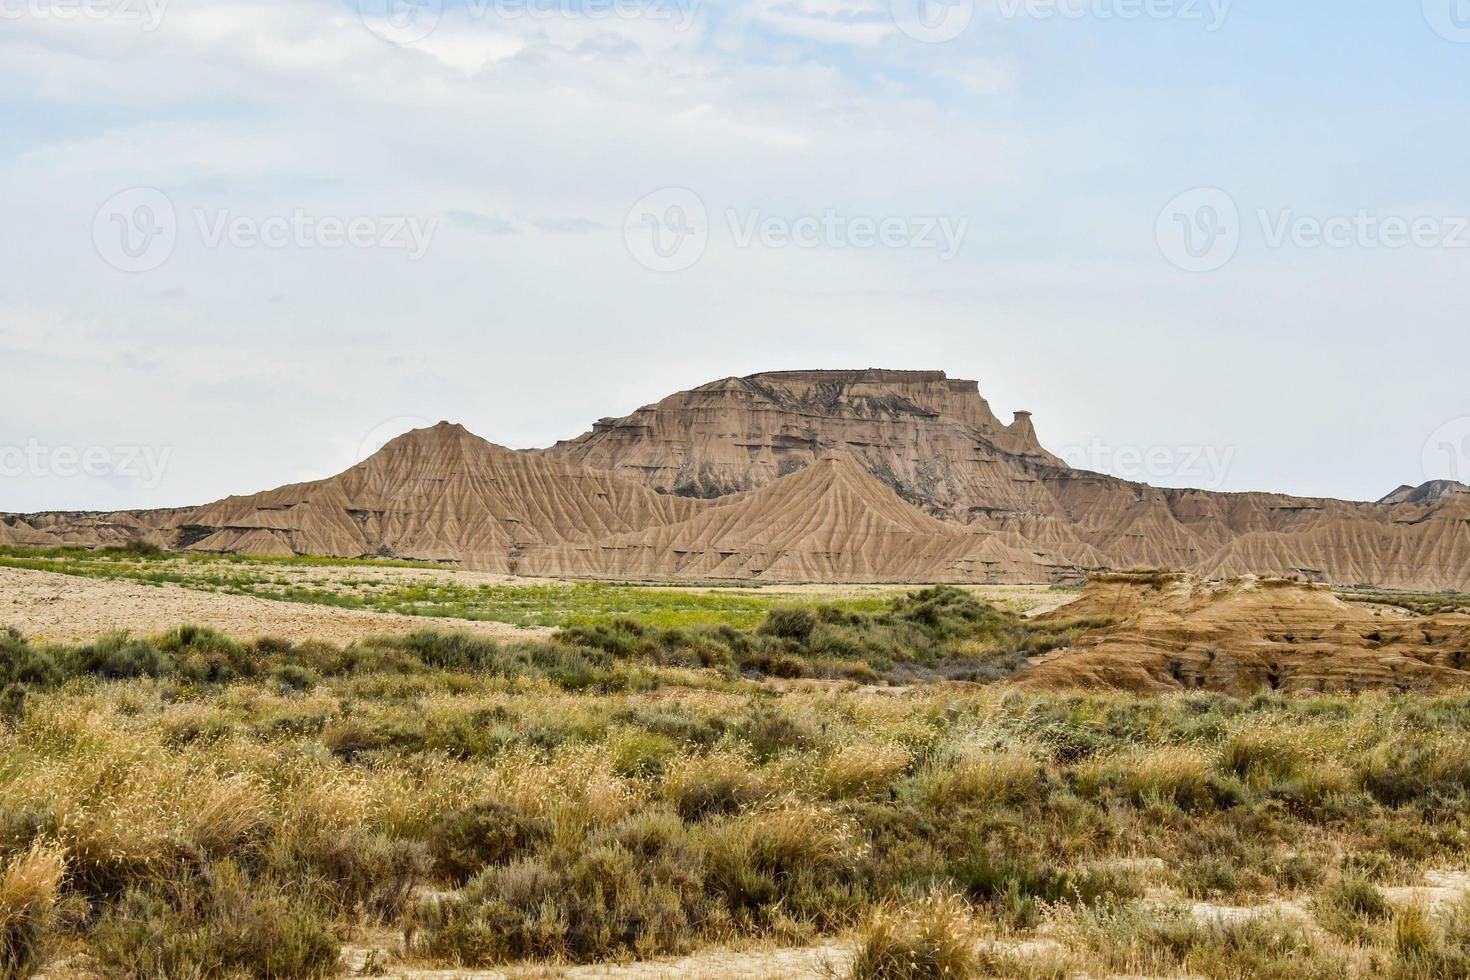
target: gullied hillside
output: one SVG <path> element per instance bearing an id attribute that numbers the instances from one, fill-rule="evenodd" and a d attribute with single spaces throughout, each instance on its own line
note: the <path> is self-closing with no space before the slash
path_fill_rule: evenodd
<path id="1" fill-rule="evenodd" d="M 1042 447 L 1028 412 L 1001 424 L 972 381 L 952 380 L 940 371 L 787 371 L 725 379 L 668 398 L 545 450 L 509 451 L 447 424 L 406 435 L 340 476 L 181 511 L 0 516 L 0 544 L 111 544 L 134 540 L 195 550 L 415 558 L 495 571 L 614 577 L 885 581 L 1059 581 L 1101 568 L 1172 567 L 1215 578 L 1250 574 L 1433 591 L 1470 591 L 1470 495 L 1439 484 L 1398 491 L 1381 503 L 1156 488 L 1068 467 Z"/>
<path id="2" fill-rule="evenodd" d="M 1065 577 L 1074 570 L 1028 548 L 1023 540 L 939 521 L 911 507 L 849 457 L 829 457 L 756 490 L 724 498 L 685 520 L 645 530 L 562 546 L 531 557 L 529 565 L 564 574 L 645 578 L 720 579 L 766 578 L 787 581 L 903 582 L 908 581 L 1036 582 Z"/>
<path id="3" fill-rule="evenodd" d="M 1294 693 L 1369 691 L 1430 691 L 1470 684 L 1470 616 L 1456 615 L 1423 618 L 1342 601 L 1323 585 L 1248 577 L 1210 583 L 1185 574 L 1095 575 L 1079 600 L 1042 619 L 1106 621 L 1112 624 L 1087 631 L 1071 648 L 1047 654 L 1015 680 L 1032 689 L 1111 688 L 1140 692 L 1203 689 L 1248 695 L 1264 688 Z"/>
<path id="4" fill-rule="evenodd" d="M 189 509 L 107 513 L 59 512 L 25 515 L 0 514 L 0 546 L 33 547 L 71 546 L 88 547 L 121 546 L 138 540 L 163 547 L 171 544 L 171 536 L 163 531 Z"/>
<path id="5" fill-rule="evenodd" d="M 1156 488 L 1074 470 L 1050 470 L 1038 474 L 1068 517 L 1068 531 L 1104 557 L 1097 565 L 1110 568 L 1173 567 L 1212 577 L 1258 574 L 1343 584 L 1371 584 L 1430 591 L 1464 591 L 1470 588 L 1470 495 L 1455 495 L 1433 503 L 1384 505 L 1261 493 L 1220 493 Z M 1033 517 L 1007 514 L 997 525 L 1025 529 Z M 1057 543 L 1056 550 L 1071 557 L 1065 543 Z"/>
<path id="6" fill-rule="evenodd" d="M 444 424 L 399 436 L 362 464 L 327 480 L 289 486 L 248 497 L 234 497 L 175 516 L 171 545 L 189 550 L 276 555 L 376 556 L 449 563 L 486 571 L 513 572 L 526 550 L 571 539 L 605 535 L 685 518 L 701 508 L 701 502 L 661 495 L 603 472 L 505 449 L 471 434 L 459 425 Z"/>

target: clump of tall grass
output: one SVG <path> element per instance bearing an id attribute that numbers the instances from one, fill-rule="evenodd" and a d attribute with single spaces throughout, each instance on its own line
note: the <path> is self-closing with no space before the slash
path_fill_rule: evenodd
<path id="1" fill-rule="evenodd" d="M 968 747 L 952 759 L 935 763 L 920 775 L 918 786 L 921 795 L 932 807 L 945 808 L 981 803 L 1002 806 L 1013 806 L 1038 802 L 1044 791 L 1045 779 L 1041 766 L 1030 753 L 1023 751 L 986 751 Z"/>
<path id="2" fill-rule="evenodd" d="M 1090 760 L 1077 769 L 1078 784 L 1086 791 L 1094 793 L 1109 787 L 1121 792 L 1136 806 L 1156 801 L 1171 803 L 1185 809 L 1197 808 L 1214 802 L 1217 788 L 1210 759 L 1198 749 L 1185 746 L 1168 745 L 1149 749 L 1136 749 Z"/>
<path id="3" fill-rule="evenodd" d="M 1057 921 L 1057 933 L 1064 941 L 1088 951 L 1092 972 L 1171 976 L 1185 974 L 1217 980 L 1338 980 L 1355 974 L 1352 958 L 1324 943 L 1299 919 L 1272 912 L 1240 918 L 1201 918 L 1180 907 L 1153 909 L 1136 903 L 1130 906 L 1071 911 Z"/>
<path id="4" fill-rule="evenodd" d="M 850 980 L 961 980 L 978 975 L 981 961 L 976 948 L 978 938 L 972 915 L 960 898 L 942 893 L 905 905 L 884 907 L 872 914 L 863 929 L 848 975 Z"/>
<path id="5" fill-rule="evenodd" d="M 824 794 L 833 799 L 845 799 L 887 793 L 910 765 L 910 752 L 901 746 L 889 743 L 858 743 L 841 747 L 819 762 L 815 774 L 815 783 Z"/>
<path id="6" fill-rule="evenodd" d="M 30 975 L 41 960 L 50 934 L 55 903 L 66 869 L 64 853 L 53 845 L 37 843 L 28 850 L 10 859 L 0 874 L 0 977 L 22 977 Z"/>
<path id="7" fill-rule="evenodd" d="M 266 882 L 253 881 L 230 861 L 211 865 L 196 877 L 132 887 L 107 909 L 94 929 L 92 950 L 106 973 L 119 976 L 162 977 L 243 976 L 316 978 L 336 975 L 340 947 L 329 924 L 309 904 L 297 901 L 287 892 Z"/>
<path id="8" fill-rule="evenodd" d="M 684 819 L 693 821 L 712 816 L 735 813 L 758 804 L 771 797 L 773 790 L 747 754 L 736 750 L 721 750 L 704 755 L 691 755 L 676 757 L 667 766 L 660 787 L 660 794 Z"/>

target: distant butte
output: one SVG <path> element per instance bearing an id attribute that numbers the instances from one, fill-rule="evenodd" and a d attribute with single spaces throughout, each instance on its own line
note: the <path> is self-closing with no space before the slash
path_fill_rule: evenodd
<path id="1" fill-rule="evenodd" d="M 371 458 L 334 477 L 192 508 L 107 514 L 40 514 L 0 516 L 0 545 L 97 545 L 139 540 L 195 552 L 402 558 L 505 573 L 682 581 L 1021 582 L 1074 581 L 1097 569 L 1176 567 L 1210 579 L 1255 574 L 1419 590 L 1470 590 L 1470 494 L 1447 482 L 1404 488 L 1377 504 L 1267 494 L 1161 489 L 1071 468 L 1043 447 L 1029 411 L 1017 411 L 1009 426 L 997 418 L 973 381 L 951 379 L 941 371 L 864 370 L 775 372 L 714 381 L 619 417 L 600 420 L 586 434 L 543 450 L 511 451 L 447 422 L 395 438 Z"/>

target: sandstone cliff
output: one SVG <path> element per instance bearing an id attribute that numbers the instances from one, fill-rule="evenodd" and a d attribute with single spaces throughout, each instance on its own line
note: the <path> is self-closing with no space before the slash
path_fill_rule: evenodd
<path id="1" fill-rule="evenodd" d="M 671 396 L 621 419 L 603 419 L 587 434 L 545 450 L 547 455 L 607 470 L 663 491 L 689 496 L 718 496 L 761 487 L 833 453 L 848 455 L 909 501 L 962 520 L 975 501 L 1023 509 L 1037 502 L 1036 480 L 1015 467 L 1017 459 L 1062 465 L 1039 444 L 1028 414 L 1021 412 L 1011 426 L 1003 425 L 993 414 L 974 381 L 951 380 L 942 372 L 865 370 L 782 372 L 726 379 Z"/>

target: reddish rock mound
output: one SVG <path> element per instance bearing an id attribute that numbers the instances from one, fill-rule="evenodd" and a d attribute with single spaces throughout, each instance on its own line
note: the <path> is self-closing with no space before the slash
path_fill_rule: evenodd
<path id="1" fill-rule="evenodd" d="M 1424 618 L 1385 613 L 1340 599 L 1324 586 L 1286 580 L 1249 577 L 1206 583 L 1184 573 L 1106 574 L 1094 577 L 1079 600 L 1048 615 L 1052 619 L 1110 620 L 1113 624 L 1088 631 L 1071 647 L 1045 656 L 1014 679 L 1016 684 L 1033 689 L 1108 688 L 1143 693 L 1198 689 L 1244 694 L 1271 689 L 1295 694 L 1332 691 L 1426 691 L 1470 684 L 1470 617 L 1461 615 Z"/>

